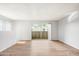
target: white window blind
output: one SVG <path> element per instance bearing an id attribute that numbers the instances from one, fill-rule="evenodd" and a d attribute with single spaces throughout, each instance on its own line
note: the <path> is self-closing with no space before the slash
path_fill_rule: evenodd
<path id="1" fill-rule="evenodd" d="M 12 27 L 10 22 L 5 22 L 5 30 L 7 31 L 11 31 L 11 27 Z"/>
<path id="2" fill-rule="evenodd" d="M 12 29 L 11 30 L 12 26 L 11 23 L 8 21 L 6 21 L 0 20 L 0 31 L 11 31 Z"/>

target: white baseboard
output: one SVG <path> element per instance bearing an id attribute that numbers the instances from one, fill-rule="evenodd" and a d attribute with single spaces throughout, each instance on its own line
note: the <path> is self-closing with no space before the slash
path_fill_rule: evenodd
<path id="1" fill-rule="evenodd" d="M 9 45 L 1 49 L 0 48 L 0 52 L 1 52 L 7 49 L 15 44 L 16 44 L 16 42 L 12 42 L 14 43 L 11 43 L 11 45 Z"/>
<path id="2" fill-rule="evenodd" d="M 77 49 L 79 49 L 79 47 L 76 46 L 66 42 L 61 40 L 58 40 L 64 43 Z"/>

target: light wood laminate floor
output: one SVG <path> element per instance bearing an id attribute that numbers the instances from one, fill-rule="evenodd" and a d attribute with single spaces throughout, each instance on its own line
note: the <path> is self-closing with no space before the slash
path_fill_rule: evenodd
<path id="1" fill-rule="evenodd" d="M 23 41 L 18 41 L 15 45 L 9 48 L 2 52 L 0 52 L 0 55 L 5 56 L 79 56 L 79 50 L 76 49 L 70 46 L 59 41 L 55 41 L 41 40 L 30 40 L 32 41 L 28 40 L 27 41 L 25 40 L 21 40 Z"/>

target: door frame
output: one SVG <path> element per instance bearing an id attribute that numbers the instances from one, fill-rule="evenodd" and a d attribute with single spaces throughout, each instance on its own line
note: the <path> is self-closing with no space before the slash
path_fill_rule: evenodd
<path id="1" fill-rule="evenodd" d="M 47 23 L 49 24 L 48 29 L 48 40 L 52 40 L 51 37 L 51 23 Z M 31 26 L 31 40 L 33 40 L 32 37 L 32 25 L 35 23 L 32 23 Z"/>

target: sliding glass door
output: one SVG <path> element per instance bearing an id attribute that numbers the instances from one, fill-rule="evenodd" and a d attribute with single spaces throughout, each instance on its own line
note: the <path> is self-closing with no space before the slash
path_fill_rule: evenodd
<path id="1" fill-rule="evenodd" d="M 32 27 L 32 39 L 48 39 L 48 24 L 33 24 Z"/>

